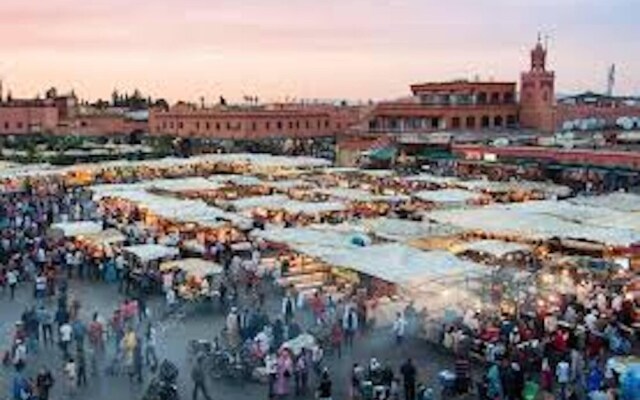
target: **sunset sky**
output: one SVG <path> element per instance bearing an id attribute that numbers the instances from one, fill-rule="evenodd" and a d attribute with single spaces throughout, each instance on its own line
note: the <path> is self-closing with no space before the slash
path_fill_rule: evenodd
<path id="1" fill-rule="evenodd" d="M 528 66 L 528 52 L 540 30 L 550 35 L 550 63 L 557 75 L 558 91 L 604 90 L 608 64 L 617 63 L 617 92 L 640 95 L 640 0 L 153 0 L 0 0 L 0 75 L 16 96 L 31 96 L 53 84 L 62 90 L 74 89 L 83 98 L 109 97 L 114 88 L 129 89 L 136 87 L 155 96 L 163 95 L 172 101 L 179 99 L 196 100 L 201 96 L 213 100 L 222 94 L 236 101 L 244 95 L 258 95 L 261 99 L 308 98 L 382 99 L 407 95 L 410 82 L 480 77 L 517 81 L 519 72 Z"/>

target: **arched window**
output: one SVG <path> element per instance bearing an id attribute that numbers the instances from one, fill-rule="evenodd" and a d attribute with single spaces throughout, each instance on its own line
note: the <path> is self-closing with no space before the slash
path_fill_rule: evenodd
<path id="1" fill-rule="evenodd" d="M 471 116 L 470 116 L 466 118 L 466 127 L 469 129 L 475 129 L 476 123 L 475 117 Z"/>

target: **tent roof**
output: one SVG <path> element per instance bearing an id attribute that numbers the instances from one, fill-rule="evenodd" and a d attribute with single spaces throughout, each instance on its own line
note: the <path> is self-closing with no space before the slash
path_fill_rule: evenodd
<path id="1" fill-rule="evenodd" d="M 180 269 L 184 271 L 189 275 L 195 276 L 202 279 L 208 275 L 220 275 L 223 271 L 223 267 L 214 262 L 198 258 L 186 258 L 184 259 L 173 260 L 164 262 L 160 265 L 160 270 L 163 271 L 174 269 Z"/>
<path id="2" fill-rule="evenodd" d="M 379 278 L 388 282 L 406 286 L 419 286 L 426 283 L 462 277 L 473 278 L 484 275 L 488 270 L 479 264 L 460 259 L 446 251 L 433 251 L 425 252 L 402 244 L 394 243 L 377 245 L 353 249 L 338 249 L 321 257 L 327 263 L 355 270 L 361 273 Z"/>
<path id="3" fill-rule="evenodd" d="M 518 243 L 495 240 L 480 240 L 471 242 L 464 243 L 459 246 L 458 245 L 455 253 L 460 253 L 468 251 L 472 251 L 480 253 L 483 253 L 500 258 L 508 254 L 516 252 L 529 252 L 530 250 L 529 246 Z"/>
<path id="4" fill-rule="evenodd" d="M 94 221 L 77 221 L 75 222 L 67 222 L 55 223 L 51 225 L 51 229 L 56 231 L 60 231 L 66 237 L 71 237 L 85 235 L 89 235 L 98 233 L 102 231 L 102 224 Z"/>
<path id="5" fill-rule="evenodd" d="M 422 201 L 436 203 L 464 203 L 475 200 L 481 199 L 482 195 L 472 192 L 460 189 L 443 189 L 441 190 L 435 190 L 431 191 L 427 190 L 417 192 L 412 195 Z"/>
<path id="6" fill-rule="evenodd" d="M 175 257 L 179 255 L 179 250 L 174 247 L 170 247 L 162 245 L 154 244 L 142 244 L 144 245 L 139 245 L 124 247 L 123 250 L 137 257 L 141 262 L 145 262 Z"/>

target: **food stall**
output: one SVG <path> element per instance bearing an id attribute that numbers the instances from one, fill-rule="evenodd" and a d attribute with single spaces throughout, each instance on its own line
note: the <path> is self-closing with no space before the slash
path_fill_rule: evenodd
<path id="1" fill-rule="evenodd" d="M 455 254 L 464 256 L 477 262 L 498 266 L 505 266 L 521 268 L 527 268 L 531 263 L 531 258 L 532 254 L 530 246 L 520 243 L 495 240 L 477 240 L 463 243 L 450 249 Z"/>
<path id="2" fill-rule="evenodd" d="M 211 298 L 213 291 L 214 281 L 223 271 L 223 267 L 216 263 L 199 258 L 186 258 L 162 262 L 159 267 L 160 272 L 164 274 L 171 273 L 175 276 L 179 275 L 183 276 L 178 286 L 177 294 L 182 298 L 189 301 Z"/>
<path id="3" fill-rule="evenodd" d="M 103 229 L 101 223 L 93 221 L 77 221 L 73 222 L 61 222 L 52 224 L 50 228 L 50 235 L 58 237 L 66 237 L 66 238 L 100 233 Z"/>

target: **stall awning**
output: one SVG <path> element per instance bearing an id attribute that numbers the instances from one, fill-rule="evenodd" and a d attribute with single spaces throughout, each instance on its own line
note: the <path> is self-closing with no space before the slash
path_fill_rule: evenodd
<path id="1" fill-rule="evenodd" d="M 141 262 L 145 263 L 150 261 L 166 259 L 178 256 L 179 252 L 178 248 L 154 244 L 144 244 L 142 245 L 130 246 L 123 248 L 124 251 L 133 255 Z"/>
<path id="2" fill-rule="evenodd" d="M 459 244 L 461 245 L 456 246 L 454 253 L 461 253 L 469 251 L 486 254 L 499 258 L 500 258 L 508 254 L 519 252 L 530 252 L 529 246 L 518 243 L 495 240 L 480 240 Z"/>
<path id="3" fill-rule="evenodd" d="M 94 221 L 77 221 L 75 222 L 65 222 L 52 224 L 50 230 L 55 234 L 59 233 L 65 237 L 71 237 L 94 234 L 98 233 L 102 231 L 102 224 Z"/>
<path id="4" fill-rule="evenodd" d="M 193 276 L 199 278 L 203 278 L 212 275 L 218 275 L 223 272 L 223 268 L 217 263 L 198 258 L 185 258 L 187 259 L 182 259 L 163 262 L 160 266 L 160 271 L 166 271 L 174 269 L 179 269 L 185 272 L 189 276 Z"/>

